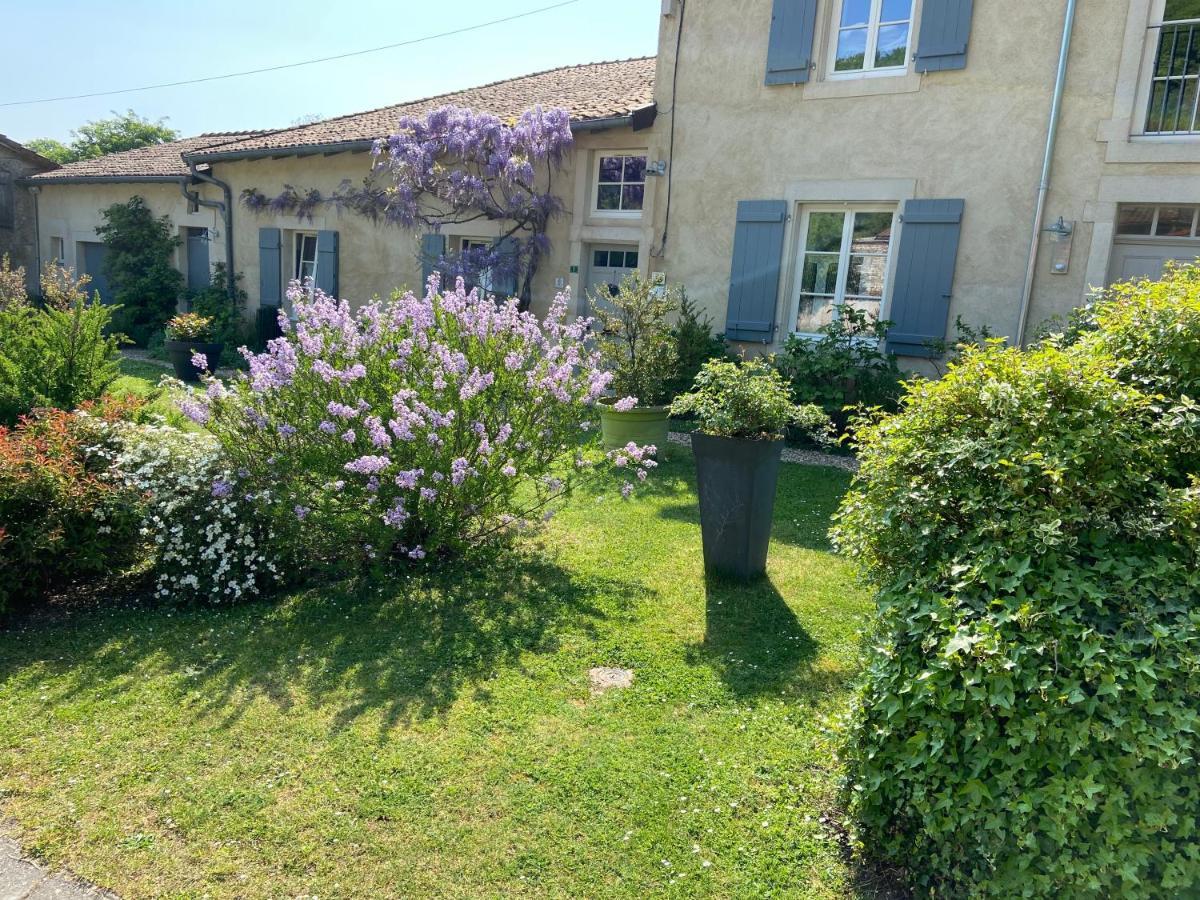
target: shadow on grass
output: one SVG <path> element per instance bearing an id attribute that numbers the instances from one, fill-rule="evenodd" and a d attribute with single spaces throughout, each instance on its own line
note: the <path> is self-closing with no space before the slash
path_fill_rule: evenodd
<path id="1" fill-rule="evenodd" d="M 779 693 L 786 688 L 798 688 L 805 693 L 824 687 L 807 667 L 819 652 L 819 645 L 809 634 L 768 576 L 746 583 L 709 573 L 705 578 L 706 598 L 706 628 L 703 642 L 688 649 L 689 662 L 706 664 L 716 671 L 734 695 L 742 698 Z"/>
<path id="2" fill-rule="evenodd" d="M 37 664 L 49 671 L 68 673 L 67 687 L 55 701 L 66 702 L 76 695 L 105 699 L 125 695 L 134 679 L 165 674 L 180 675 L 180 703 L 196 713 L 216 715 L 224 726 L 234 723 L 263 697 L 285 710 L 298 703 L 334 709 L 330 727 L 336 732 L 369 715 L 380 720 L 381 738 L 393 725 L 441 715 L 467 690 L 486 703 L 485 682 L 501 669 L 517 664 L 524 653 L 551 652 L 563 631 L 595 633 L 596 624 L 634 600 L 637 587 L 605 579 L 580 579 L 532 552 L 491 555 L 442 571 L 312 589 L 274 605 L 263 602 L 230 608 L 145 606 L 77 617 L 40 627 L 35 620 L 2 637 L 11 649 L 0 663 L 0 684 L 26 666 Z"/>

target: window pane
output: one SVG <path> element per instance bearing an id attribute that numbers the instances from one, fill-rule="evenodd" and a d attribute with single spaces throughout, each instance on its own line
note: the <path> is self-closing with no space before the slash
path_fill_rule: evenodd
<path id="1" fill-rule="evenodd" d="M 801 296 L 795 330 L 801 333 L 816 333 L 832 320 L 833 302 L 831 298 L 821 297 Z"/>
<path id="2" fill-rule="evenodd" d="M 801 290 L 806 293 L 835 294 L 837 286 L 839 265 L 839 257 L 835 254 L 810 253 L 805 256 L 802 274 Z"/>
<path id="3" fill-rule="evenodd" d="M 877 300 L 858 298 L 847 298 L 844 305 L 860 310 L 866 313 L 873 319 L 878 319 L 881 311 L 881 300 Z"/>
<path id="4" fill-rule="evenodd" d="M 867 37 L 867 28 L 857 28 L 839 32 L 835 71 L 854 71 L 863 69 L 864 65 Z"/>
<path id="5" fill-rule="evenodd" d="M 875 66 L 880 67 L 901 66 L 905 64 L 908 38 L 908 23 L 884 26 L 879 29 Z"/>
<path id="6" fill-rule="evenodd" d="M 808 233 L 806 243 L 806 249 L 812 251 L 839 252 L 841 248 L 845 219 L 845 213 L 839 212 L 817 212 L 811 214 L 809 218 Z"/>
<path id="7" fill-rule="evenodd" d="M 623 166 L 623 157 L 602 157 L 600 161 L 599 182 L 620 182 Z"/>
<path id="8" fill-rule="evenodd" d="M 886 253 L 891 233 L 893 214 L 889 212 L 876 212 L 872 213 L 860 212 L 855 214 L 853 233 L 852 251 L 867 253 L 877 252 Z"/>
<path id="9" fill-rule="evenodd" d="M 862 295 L 879 298 L 883 295 L 885 285 L 887 256 L 855 256 L 850 257 L 847 275 L 846 295 Z"/>
<path id="10" fill-rule="evenodd" d="M 606 184 L 598 186 L 597 208 L 601 210 L 616 210 L 620 208 L 621 194 L 621 186 L 617 184 Z"/>
<path id="11" fill-rule="evenodd" d="M 1148 105 L 1146 131 L 1150 133 L 1162 132 L 1162 105 L 1165 92 L 1165 82 L 1155 82 L 1152 88 L 1150 101 Z"/>
<path id="12" fill-rule="evenodd" d="M 868 25 L 870 18 L 871 0 L 844 0 L 840 22 L 841 27 Z"/>
<path id="13" fill-rule="evenodd" d="M 645 179 L 646 157 L 626 157 L 624 164 L 624 181 L 629 182 L 643 182 Z"/>
<path id="14" fill-rule="evenodd" d="M 1156 232 L 1156 236 L 1167 237 L 1190 237 L 1192 233 L 1192 225 L 1195 212 L 1193 207 L 1160 207 Z"/>
<path id="15" fill-rule="evenodd" d="M 881 22 L 893 22 L 906 21 L 911 19 L 912 0 L 883 0 L 881 14 Z"/>
<path id="16" fill-rule="evenodd" d="M 627 251 L 624 255 L 624 264 L 626 268 L 637 268 L 639 261 L 639 255 L 637 251 Z"/>
<path id="17" fill-rule="evenodd" d="M 593 264 L 596 267 L 607 267 L 609 263 L 609 251 L 599 250 L 594 251 Z"/>
<path id="18" fill-rule="evenodd" d="M 1119 211 L 1117 232 L 1123 235 L 1150 235 L 1154 212 L 1154 207 L 1146 206 L 1122 206 Z"/>
<path id="19" fill-rule="evenodd" d="M 1200 0 L 1166 0 L 1163 21 L 1169 21 L 1187 19 L 1200 18 Z"/>
<path id="20" fill-rule="evenodd" d="M 644 184 L 626 184 L 623 188 L 621 208 L 625 210 L 641 210 L 643 207 L 644 191 Z"/>

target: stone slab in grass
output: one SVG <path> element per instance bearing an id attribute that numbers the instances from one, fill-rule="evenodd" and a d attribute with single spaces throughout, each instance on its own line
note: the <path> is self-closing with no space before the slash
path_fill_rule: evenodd
<path id="1" fill-rule="evenodd" d="M 610 690 L 627 688 L 633 685 L 634 672 L 629 669 L 610 667 L 596 667 L 589 670 L 589 684 L 593 695 L 602 694 Z"/>

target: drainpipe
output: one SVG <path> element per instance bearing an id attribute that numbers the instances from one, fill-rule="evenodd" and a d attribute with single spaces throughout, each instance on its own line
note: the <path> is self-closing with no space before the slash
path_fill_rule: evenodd
<path id="1" fill-rule="evenodd" d="M 1077 0 L 1068 0 L 1052 103 L 1041 180 L 1039 185 L 1033 229 L 1021 301 L 1016 340 L 1017 347 L 1023 347 L 1037 265 L 1047 197 L 1061 111 Z"/>
<path id="2" fill-rule="evenodd" d="M 207 172 L 200 171 L 196 162 L 189 162 L 189 168 L 193 179 L 215 185 L 223 191 L 224 202 L 204 199 L 196 192 L 189 191 L 187 182 L 181 182 L 181 191 L 188 200 L 199 205 L 219 210 L 224 220 L 225 233 L 227 289 L 231 298 L 236 294 L 236 280 L 234 260 L 233 215 L 232 189 L 229 184 L 214 177 Z"/>
<path id="3" fill-rule="evenodd" d="M 42 268 L 40 237 L 40 211 L 39 207 L 40 193 L 40 187 L 35 185 L 28 188 L 33 198 L 34 238 L 34 249 L 35 269 L 32 276 L 33 280 L 32 284 L 27 284 L 31 297 L 35 292 L 40 297 Z"/>

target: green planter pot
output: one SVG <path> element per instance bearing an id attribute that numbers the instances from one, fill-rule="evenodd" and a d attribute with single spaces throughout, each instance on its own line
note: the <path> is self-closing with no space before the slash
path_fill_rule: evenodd
<path id="1" fill-rule="evenodd" d="M 668 429 L 669 408 L 665 406 L 636 407 L 626 412 L 617 411 L 612 405 L 616 400 L 608 399 L 601 401 L 599 408 L 601 420 L 602 443 L 605 449 L 610 450 L 623 447 L 632 442 L 640 446 L 653 445 L 658 449 L 660 458 L 666 454 L 669 440 Z"/>

